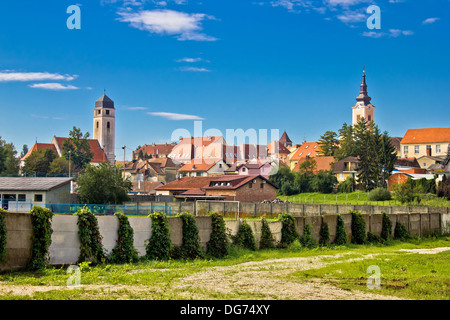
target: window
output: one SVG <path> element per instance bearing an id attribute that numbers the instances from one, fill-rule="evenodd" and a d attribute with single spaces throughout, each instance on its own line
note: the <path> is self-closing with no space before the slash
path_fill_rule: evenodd
<path id="1" fill-rule="evenodd" d="M 110 111 L 108 110 L 106 110 L 106 115 L 109 115 L 110 113 Z"/>
<path id="2" fill-rule="evenodd" d="M 252 188 L 252 183 L 249 183 L 249 188 Z"/>
<path id="3" fill-rule="evenodd" d="M 419 145 L 416 145 L 414 151 L 415 149 L 415 154 L 419 154 Z"/>
<path id="4" fill-rule="evenodd" d="M 35 194 L 34 197 L 34 202 L 42 202 L 43 200 L 43 195 L 41 194 Z"/>
<path id="5" fill-rule="evenodd" d="M 261 183 L 260 186 L 261 189 L 265 188 L 264 187 L 264 183 Z"/>
<path id="6" fill-rule="evenodd" d="M 358 123 L 361 119 L 360 115 L 357 115 L 357 121 Z"/>
<path id="7" fill-rule="evenodd" d="M 342 173 L 340 173 L 340 179 L 343 180 L 344 180 L 344 174 Z"/>
<path id="8" fill-rule="evenodd" d="M 107 122 L 107 129 L 110 129 L 110 122 Z"/>
<path id="9" fill-rule="evenodd" d="M 243 169 L 242 167 L 242 171 L 245 172 L 246 170 L 245 166 Z"/>
<path id="10" fill-rule="evenodd" d="M 306 149 L 310 146 L 308 145 L 306 145 L 305 148 Z"/>
<path id="11" fill-rule="evenodd" d="M 98 110 L 97 113 L 98 115 L 101 114 L 101 110 Z"/>
<path id="12" fill-rule="evenodd" d="M 441 153 L 441 146 L 440 145 L 436 145 L 436 153 Z"/>
<path id="13" fill-rule="evenodd" d="M 403 148 L 403 152 L 406 156 L 408 153 L 408 146 L 404 146 Z"/>
<path id="14" fill-rule="evenodd" d="M 22 202 L 26 201 L 26 195 L 24 194 L 19 194 L 18 197 L 18 201 L 22 201 Z"/>
<path id="15" fill-rule="evenodd" d="M 98 130 L 99 127 L 99 122 L 96 122 L 96 126 Z"/>
<path id="16" fill-rule="evenodd" d="M 219 168 L 222 168 L 222 164 L 219 164 Z"/>
<path id="17" fill-rule="evenodd" d="M 368 121 L 369 121 L 373 120 L 371 119 L 371 115 L 368 115 Z"/>
<path id="18" fill-rule="evenodd" d="M 426 167 L 428 165 L 425 163 L 423 163 L 423 167 Z"/>

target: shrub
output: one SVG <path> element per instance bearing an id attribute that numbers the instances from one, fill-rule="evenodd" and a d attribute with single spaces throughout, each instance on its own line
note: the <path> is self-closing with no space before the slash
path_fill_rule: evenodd
<path id="1" fill-rule="evenodd" d="M 303 247 L 298 239 L 295 240 L 287 247 L 289 251 L 296 252 L 296 251 L 300 251 L 304 248 Z"/>
<path id="2" fill-rule="evenodd" d="M 284 182 L 281 188 L 281 194 L 287 196 L 289 196 L 297 193 L 295 189 L 296 188 L 293 188 L 290 182 Z"/>
<path id="3" fill-rule="evenodd" d="M 216 213 L 211 214 L 212 222 L 212 231 L 210 236 L 210 240 L 207 243 L 207 254 L 213 257 L 219 258 L 223 258 L 228 254 L 229 248 L 229 243 L 226 231 L 225 223 L 223 217 Z"/>
<path id="4" fill-rule="evenodd" d="M 345 225 L 341 215 L 338 215 L 337 217 L 336 232 L 336 236 L 334 242 L 334 244 L 339 245 L 345 245 L 347 242 L 347 234 L 345 230 Z"/>
<path id="5" fill-rule="evenodd" d="M 322 221 L 320 230 L 319 235 L 320 239 L 319 240 L 319 245 L 322 246 L 326 246 L 329 244 L 330 240 L 330 236 L 328 223 L 326 223 L 322 216 Z"/>
<path id="6" fill-rule="evenodd" d="M 78 233 L 80 241 L 80 251 L 79 262 L 90 261 L 97 263 L 103 262 L 106 259 L 104 249 L 102 245 L 102 237 L 99 231 L 98 222 L 96 217 L 89 209 L 85 207 L 76 212 L 75 215 L 78 216 L 77 225 L 78 223 Z"/>
<path id="7" fill-rule="evenodd" d="M 305 225 L 303 230 L 303 234 L 300 238 L 300 243 L 305 247 L 309 248 L 313 248 L 317 247 L 317 242 L 311 235 L 311 227 L 308 223 L 307 225 Z"/>
<path id="8" fill-rule="evenodd" d="M 436 193 L 438 197 L 444 197 L 450 200 L 450 179 L 446 179 L 446 176 L 444 175 L 442 180 L 439 184 L 436 190 Z"/>
<path id="9" fill-rule="evenodd" d="M 256 250 L 256 242 L 252 231 L 250 225 L 248 225 L 246 221 L 243 221 L 240 225 L 237 233 L 233 240 L 234 245 L 252 250 Z"/>
<path id="10" fill-rule="evenodd" d="M 399 240 L 405 240 L 409 238 L 410 236 L 408 231 L 405 225 L 399 222 L 397 222 L 394 231 L 394 239 Z"/>
<path id="11" fill-rule="evenodd" d="M 353 177 L 349 176 L 350 177 L 347 177 L 345 181 L 341 182 L 338 186 L 337 191 L 340 193 L 350 193 L 354 191 L 355 191 L 356 185 L 355 179 Z"/>
<path id="12" fill-rule="evenodd" d="M 45 268 L 48 258 L 48 250 L 51 243 L 51 236 L 53 232 L 51 225 L 53 214 L 51 210 L 37 206 L 33 206 L 31 213 L 32 224 L 33 232 L 32 241 L 31 260 L 27 266 L 27 269 L 32 270 L 39 270 Z"/>
<path id="13" fill-rule="evenodd" d="M 397 200 L 403 204 L 404 203 L 408 203 L 414 201 L 415 196 L 413 188 L 410 183 L 404 183 L 402 184 L 394 185 L 394 193 L 396 200 Z"/>
<path id="14" fill-rule="evenodd" d="M 383 216 L 382 222 L 382 226 L 381 235 L 380 233 L 381 238 L 385 240 L 389 240 L 391 238 L 392 234 L 392 223 L 388 215 L 384 212 L 382 212 Z"/>
<path id="15" fill-rule="evenodd" d="M 274 239 L 268 223 L 266 219 L 264 217 L 261 221 L 262 225 L 261 226 L 261 233 L 260 244 L 260 249 L 270 249 L 275 247 L 274 243 Z"/>
<path id="16" fill-rule="evenodd" d="M 380 236 L 372 233 L 373 232 L 368 232 L 367 235 L 367 242 L 370 243 L 380 243 L 380 244 L 384 243 L 384 239 Z"/>
<path id="17" fill-rule="evenodd" d="M 4 212 L 6 211 L 2 208 L 0 208 L 0 262 L 4 262 L 6 257 L 6 242 L 7 230 L 5 222 L 5 217 Z"/>
<path id="18" fill-rule="evenodd" d="M 114 214 L 118 219 L 119 223 L 118 236 L 117 244 L 112 251 L 110 257 L 110 261 L 113 263 L 121 263 L 136 262 L 138 259 L 138 254 L 136 248 L 134 248 L 134 231 L 130 224 L 128 218 L 122 213 L 118 212 Z"/>
<path id="19" fill-rule="evenodd" d="M 170 238 L 170 234 L 167 216 L 163 213 L 158 212 L 148 215 L 152 220 L 152 234 L 146 246 L 146 256 L 148 259 L 167 260 L 170 258 L 171 252 L 173 248 L 173 245 Z"/>
<path id="20" fill-rule="evenodd" d="M 196 221 L 193 215 L 188 213 L 183 213 L 178 216 L 182 219 L 183 225 L 183 243 L 181 247 L 181 254 L 182 258 L 187 259 L 191 259 L 200 258 L 204 257 L 204 253 L 201 245 L 198 228 L 196 224 Z"/>
<path id="21" fill-rule="evenodd" d="M 351 242 L 357 244 L 362 244 L 365 242 L 366 238 L 366 224 L 360 212 L 354 211 L 349 211 L 349 212 L 352 216 L 351 231 L 352 229 Z"/>
<path id="22" fill-rule="evenodd" d="M 278 220 L 282 222 L 281 237 L 281 241 L 280 243 L 281 247 L 287 247 L 295 240 L 300 238 L 299 234 L 297 230 L 294 217 L 292 215 L 285 213 L 286 214 L 281 214 L 278 216 Z"/>
<path id="23" fill-rule="evenodd" d="M 330 172 L 319 171 L 319 172 L 312 177 L 311 182 L 311 187 L 314 192 L 325 193 L 329 193 L 333 192 L 333 188 L 337 183 L 338 182 L 336 176 Z"/>
<path id="24" fill-rule="evenodd" d="M 368 200 L 371 201 L 382 201 L 391 200 L 391 194 L 389 190 L 384 188 L 383 188 L 379 187 L 381 188 L 376 188 L 369 192 L 368 196 Z"/>

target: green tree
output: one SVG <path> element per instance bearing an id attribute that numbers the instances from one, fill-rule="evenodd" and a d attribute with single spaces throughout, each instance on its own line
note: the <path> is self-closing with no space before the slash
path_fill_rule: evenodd
<path id="1" fill-rule="evenodd" d="M 350 156 L 352 156 L 356 157 L 357 155 L 355 145 L 355 141 L 353 135 L 353 126 L 351 125 L 347 125 L 347 123 L 344 123 L 341 129 L 339 129 L 339 144 L 340 148 L 336 150 L 334 155 L 336 159 L 336 160 L 340 160 Z"/>
<path id="2" fill-rule="evenodd" d="M 27 174 L 33 173 L 40 174 L 45 174 L 49 173 L 50 169 L 50 165 L 54 160 L 58 158 L 58 154 L 54 150 L 50 148 L 46 148 L 32 152 L 29 156 L 25 159 L 24 164 L 22 171 Z"/>
<path id="3" fill-rule="evenodd" d="M 74 166 L 74 171 L 79 171 L 83 169 L 86 165 L 90 163 L 94 155 L 91 151 L 88 139 L 90 133 L 86 132 L 84 136 L 80 129 L 75 127 L 69 133 L 69 138 L 64 141 L 62 148 L 62 156 L 69 161 L 69 157 Z"/>
<path id="4" fill-rule="evenodd" d="M 320 154 L 323 156 L 335 156 L 335 152 L 339 149 L 339 141 L 337 138 L 337 133 L 333 131 L 327 131 L 320 137 L 319 142 L 319 146 Z"/>
<path id="5" fill-rule="evenodd" d="M 207 254 L 212 257 L 221 258 L 225 257 L 228 253 L 229 248 L 229 244 L 228 237 L 226 233 L 226 229 L 225 222 L 223 218 L 224 217 L 217 213 L 211 213 L 212 222 L 211 220 L 212 229 L 210 239 L 207 243 Z"/>
<path id="6" fill-rule="evenodd" d="M 20 154 L 20 158 L 22 158 L 27 154 L 29 150 L 27 145 L 25 143 L 22 148 L 22 152 Z"/>
<path id="7" fill-rule="evenodd" d="M 19 168 L 19 162 L 16 157 L 17 151 L 12 143 L 8 143 L 0 138 L 0 174 L 6 174 L 13 175 L 18 174 Z"/>
<path id="8" fill-rule="evenodd" d="M 314 192 L 327 193 L 332 193 L 335 185 L 337 184 L 337 180 L 336 176 L 329 172 L 320 171 L 312 177 L 311 182 L 311 187 Z"/>
<path id="9" fill-rule="evenodd" d="M 69 161 L 62 157 L 56 157 L 50 164 L 48 173 L 53 174 L 68 174 L 69 172 Z"/>
<path id="10" fill-rule="evenodd" d="M 77 182 L 78 186 L 77 189 L 82 203 L 91 204 L 121 204 L 125 201 L 129 200 L 128 193 L 132 188 L 132 183 L 127 179 L 123 178 L 121 171 L 115 167 L 107 163 L 101 163 L 99 166 L 95 166 L 88 164 L 85 169 L 84 173 L 80 175 Z"/>

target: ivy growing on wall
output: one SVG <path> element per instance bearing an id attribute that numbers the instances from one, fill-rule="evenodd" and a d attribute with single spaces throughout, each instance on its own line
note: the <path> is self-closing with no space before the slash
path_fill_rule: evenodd
<path id="1" fill-rule="evenodd" d="M 6 253 L 6 242 L 7 230 L 5 222 L 5 217 L 4 212 L 6 211 L 2 208 L 0 208 L 0 262 L 4 262 L 5 261 Z"/>
<path id="2" fill-rule="evenodd" d="M 340 214 L 339 216 L 338 214 L 337 219 L 336 230 L 336 234 L 334 242 L 334 244 L 339 245 L 345 245 L 347 242 L 347 233 L 346 233 L 344 221 Z"/>
<path id="3" fill-rule="evenodd" d="M 351 228 L 352 232 L 351 239 L 351 243 L 358 244 L 364 244 L 366 240 L 366 225 L 365 221 L 360 212 L 354 211 L 353 210 L 349 211 L 352 217 Z"/>
<path id="4" fill-rule="evenodd" d="M 317 247 L 317 241 L 312 237 L 311 232 L 311 225 L 307 224 L 304 227 L 303 232 L 303 234 L 300 238 L 300 242 L 302 245 L 303 246 L 307 248 L 313 248 Z"/>
<path id="5" fill-rule="evenodd" d="M 32 228 L 33 230 L 32 241 L 31 260 L 27 266 L 27 270 L 39 270 L 44 269 L 47 264 L 48 258 L 48 250 L 51 244 L 51 236 L 53 232 L 51 224 L 53 213 L 50 209 L 44 208 L 37 206 L 33 206 L 31 213 Z"/>
<path id="6" fill-rule="evenodd" d="M 170 238 L 170 233 L 167 216 L 163 213 L 158 212 L 148 215 L 152 220 L 152 233 L 150 238 L 146 246 L 146 256 L 148 259 L 167 260 L 170 258 L 171 252 L 173 248 L 172 242 Z"/>
<path id="7" fill-rule="evenodd" d="M 324 220 L 323 216 L 321 220 L 321 225 L 319 233 L 319 245 L 322 246 L 328 246 L 330 241 L 330 235 L 328 223 L 324 221 Z"/>
<path id="8" fill-rule="evenodd" d="M 388 215 L 384 212 L 382 212 L 383 216 L 382 223 L 382 230 L 380 235 L 382 239 L 387 240 L 389 240 L 392 236 L 392 223 Z"/>
<path id="9" fill-rule="evenodd" d="M 81 245 L 80 246 L 80 251 L 79 262 L 90 261 L 94 263 L 100 263 L 105 261 L 106 257 L 104 249 L 102 245 L 102 237 L 100 233 L 97 219 L 93 213 L 86 207 L 81 209 L 74 214 L 78 216 L 77 225 L 78 223 L 78 233 Z"/>
<path id="10" fill-rule="evenodd" d="M 238 232 L 237 233 L 234 238 L 233 244 L 236 246 L 248 249 L 255 251 L 256 249 L 256 242 L 252 231 L 250 225 L 244 220 L 239 226 Z"/>
<path id="11" fill-rule="evenodd" d="M 281 237 L 280 246 L 283 247 L 288 247 L 291 243 L 300 238 L 300 236 L 297 230 L 294 217 L 287 213 L 285 213 L 278 216 L 278 220 L 282 222 Z"/>
<path id="12" fill-rule="evenodd" d="M 260 248 L 261 249 L 270 249 L 275 247 L 274 241 L 275 243 L 275 241 L 271 231 L 268 223 L 266 219 L 262 217 L 261 224 L 262 222 L 261 229 Z"/>
<path id="13" fill-rule="evenodd" d="M 138 253 L 134 245 L 134 231 L 129 222 L 129 219 L 122 212 L 118 212 L 114 214 L 118 219 L 119 223 L 117 244 L 112 251 L 109 258 L 112 263 L 130 263 L 138 261 Z"/>
<path id="14" fill-rule="evenodd" d="M 204 253 L 201 245 L 198 228 L 196 224 L 196 221 L 193 215 L 189 213 L 182 213 L 178 215 L 182 220 L 182 229 L 183 241 L 180 252 L 182 259 L 191 259 L 202 258 L 204 257 Z"/>
<path id="15" fill-rule="evenodd" d="M 211 216 L 212 231 L 211 232 L 210 239 L 207 243 L 207 254 L 212 257 L 219 258 L 223 258 L 228 254 L 229 248 L 229 243 L 223 216 L 217 213 L 212 213 Z"/>

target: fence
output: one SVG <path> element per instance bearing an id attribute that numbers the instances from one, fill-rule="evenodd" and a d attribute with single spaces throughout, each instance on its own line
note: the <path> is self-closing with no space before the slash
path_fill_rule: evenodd
<path id="1" fill-rule="evenodd" d="M 71 204 L 49 203 L 41 203 L 21 202 L 15 201 L 17 202 L 9 202 L 7 210 L 10 212 L 18 212 L 25 213 L 32 210 L 33 205 L 37 205 L 49 209 L 56 214 L 73 214 L 85 207 L 89 209 L 93 213 L 97 215 L 112 215 L 116 212 L 121 212 L 127 215 L 136 216 L 145 216 L 157 212 L 162 212 L 171 217 L 171 207 L 163 205 L 138 205 L 134 204 L 120 205 L 108 205 L 86 204 Z"/>

